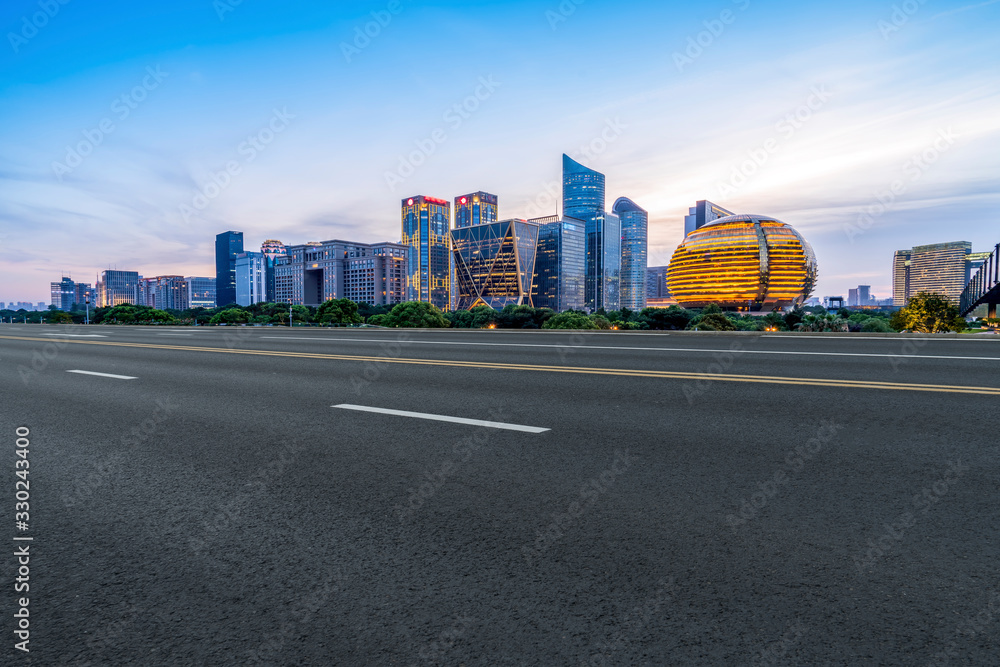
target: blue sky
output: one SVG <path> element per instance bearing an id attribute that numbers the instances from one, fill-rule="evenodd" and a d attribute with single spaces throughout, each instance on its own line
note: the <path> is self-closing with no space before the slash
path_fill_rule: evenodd
<path id="1" fill-rule="evenodd" d="M 554 213 L 563 151 L 607 175 L 608 205 L 626 195 L 650 211 L 650 265 L 665 264 L 682 237 L 683 215 L 697 199 L 710 199 L 736 211 L 772 215 L 797 227 L 816 248 L 820 270 L 818 296 L 840 294 L 859 284 L 872 284 L 875 295 L 889 297 L 892 251 L 914 245 L 965 239 L 984 251 L 1000 241 L 1000 49 L 996 49 L 1000 2 L 886 2 L 795 3 L 747 0 L 694 3 L 586 1 L 310 3 L 298 0 L 178 0 L 162 3 L 7 0 L 0 16 L 0 301 L 48 299 L 48 283 L 67 273 L 83 283 L 108 266 L 160 274 L 213 275 L 214 234 L 242 229 L 249 247 L 273 237 L 290 244 L 335 238 L 363 241 L 399 240 L 399 199 L 418 193 L 447 198 L 481 189 L 498 194 L 502 218 Z"/>

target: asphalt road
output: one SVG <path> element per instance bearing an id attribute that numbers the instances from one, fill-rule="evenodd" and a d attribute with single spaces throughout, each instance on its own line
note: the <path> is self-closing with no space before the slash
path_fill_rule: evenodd
<path id="1" fill-rule="evenodd" d="M 72 327 L 0 325 L 4 511 L 10 537 L 30 535 L 30 654 L 14 650 L 16 558 L 3 559 L 3 664 L 58 665 L 762 665 L 996 665 L 1000 654 L 1000 459 L 996 425 L 1000 395 L 1000 337 L 738 335 L 659 333 Z M 30 529 L 14 529 L 17 427 L 30 428 Z M 374 409 L 496 423 L 490 426 L 381 412 Z"/>

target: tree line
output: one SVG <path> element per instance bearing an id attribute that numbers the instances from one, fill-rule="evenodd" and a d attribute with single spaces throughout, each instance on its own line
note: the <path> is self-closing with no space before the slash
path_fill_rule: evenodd
<path id="1" fill-rule="evenodd" d="M 213 309 L 161 310 L 146 306 L 124 305 L 93 309 L 89 321 L 95 324 L 151 325 L 261 325 L 288 326 L 291 318 L 292 325 L 405 327 L 413 328 L 632 330 L 766 331 L 845 332 L 883 333 L 906 331 L 929 333 L 966 330 L 971 327 L 945 296 L 921 292 L 912 298 L 906 307 L 895 312 L 838 310 L 830 311 L 818 306 L 801 308 L 785 313 L 777 311 L 761 316 L 725 311 L 715 304 L 701 309 L 686 309 L 680 307 L 606 310 L 600 309 L 593 313 L 571 310 L 557 313 L 549 309 L 511 304 L 499 311 L 482 305 L 470 310 L 442 311 L 428 302 L 404 302 L 390 307 L 355 302 L 345 298 L 329 300 L 318 306 L 291 305 L 286 303 L 260 303 L 249 306 L 230 304 Z M 52 307 L 46 312 L 0 310 L 3 320 L 55 323 L 84 323 L 85 313 L 79 310 L 64 312 Z M 979 325 L 996 327 L 1000 321 L 981 321 Z"/>

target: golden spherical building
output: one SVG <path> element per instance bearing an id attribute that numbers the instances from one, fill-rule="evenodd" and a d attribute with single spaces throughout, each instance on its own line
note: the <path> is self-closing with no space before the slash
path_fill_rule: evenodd
<path id="1" fill-rule="evenodd" d="M 815 255 L 809 243 L 790 225 L 772 218 L 756 215 L 733 215 L 712 221 L 690 233 L 673 254 L 667 273 L 667 281 L 671 296 L 683 307 L 698 308 L 714 303 L 724 308 L 760 311 L 799 306 L 810 296 L 815 286 L 817 271 Z"/>

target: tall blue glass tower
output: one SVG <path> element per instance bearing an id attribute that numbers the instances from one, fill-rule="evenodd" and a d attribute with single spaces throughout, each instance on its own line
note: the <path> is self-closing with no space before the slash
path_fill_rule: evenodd
<path id="1" fill-rule="evenodd" d="M 615 201 L 612 211 L 619 217 L 621 224 L 621 258 L 620 307 L 639 311 L 646 306 L 646 281 L 648 226 L 648 212 L 626 197 L 622 197 Z"/>
<path id="2" fill-rule="evenodd" d="M 563 159 L 563 215 L 584 221 L 586 226 L 586 260 L 585 307 L 591 310 L 614 310 L 619 308 L 619 285 L 621 265 L 621 233 L 620 222 L 617 215 L 605 212 L 605 176 L 582 165 L 564 154 Z"/>
<path id="3" fill-rule="evenodd" d="M 217 235 L 216 240 L 216 302 L 219 307 L 235 303 L 237 299 L 236 290 L 236 256 L 244 252 L 243 237 L 243 232 L 228 231 Z"/>

